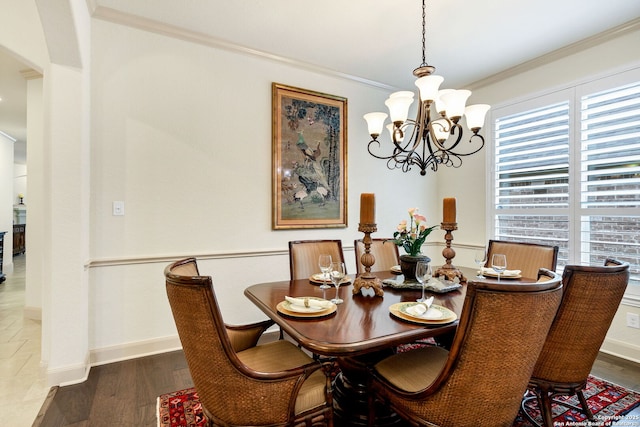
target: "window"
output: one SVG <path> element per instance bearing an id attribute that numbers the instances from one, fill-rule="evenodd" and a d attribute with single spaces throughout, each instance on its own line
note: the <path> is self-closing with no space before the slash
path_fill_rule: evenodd
<path id="1" fill-rule="evenodd" d="M 614 257 L 631 263 L 631 278 L 626 299 L 640 303 L 640 70 L 636 69 L 493 110 L 492 117 L 495 146 L 493 156 L 495 185 L 491 193 L 491 211 L 493 234 L 496 239 L 526 241 L 560 246 L 558 263 L 560 271 L 566 264 L 602 265 L 607 257 Z"/>

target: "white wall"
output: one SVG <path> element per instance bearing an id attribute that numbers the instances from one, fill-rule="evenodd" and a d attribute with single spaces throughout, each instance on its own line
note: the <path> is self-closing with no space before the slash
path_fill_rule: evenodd
<path id="1" fill-rule="evenodd" d="M 46 231 L 44 225 L 48 213 L 45 213 L 45 197 L 44 184 L 45 180 L 44 155 L 45 151 L 43 133 L 43 78 L 34 78 L 27 81 L 27 133 L 28 137 L 27 150 L 27 161 L 30 165 L 25 196 L 29 195 L 27 215 L 26 241 L 28 253 L 26 268 L 25 316 L 34 319 L 42 319 L 42 294 L 47 275 L 43 269 L 44 251 L 42 237 Z"/>
<path id="2" fill-rule="evenodd" d="M 92 32 L 92 130 L 90 310 L 90 345 L 95 363 L 132 351 L 152 351 L 176 334 L 166 300 L 162 270 L 169 260 L 194 254 L 201 258 L 201 273 L 213 275 L 226 320 L 234 324 L 265 318 L 244 298 L 243 289 L 254 282 L 288 279 L 287 241 L 298 239 L 339 238 L 347 248 L 363 235 L 357 232 L 360 193 L 376 192 L 378 236 L 391 236 L 398 222 L 406 217 L 408 207 L 420 206 L 434 224 L 440 222 L 441 209 L 434 190 L 436 176 L 387 170 L 385 163 L 369 156 L 365 149 L 369 137 L 362 114 L 382 106 L 389 91 L 261 58 L 200 45 L 95 20 Z M 275 82 L 348 98 L 348 229 L 271 230 L 271 86 Z M 112 201 L 125 201 L 125 216 L 112 216 Z M 352 252 L 347 252 L 348 270 L 355 271 Z M 434 233 L 433 241 L 442 241 L 440 233 Z M 238 252 L 252 256 L 227 257 Z M 120 352 L 118 347 L 132 347 Z"/>
<path id="3" fill-rule="evenodd" d="M 23 1 L 19 0 L 0 0 L 0 10 L 7 12 L 0 15 L 0 47 L 5 49 L 36 70 L 42 71 L 44 64 L 48 59 L 48 55 L 43 36 L 43 31 L 34 0 Z"/>
<path id="4" fill-rule="evenodd" d="M 5 275 L 13 271 L 12 253 L 13 243 L 12 239 L 13 209 L 13 204 L 12 200 L 13 194 L 14 170 L 14 144 L 12 140 L 0 135 L 0 232 L 5 232 L 3 239 L 3 255 L 0 260 L 2 264 L 2 270 Z"/>
<path id="5" fill-rule="evenodd" d="M 11 13 L 0 13 L 0 48 L 35 69 L 41 70 L 42 63 L 47 56 L 46 47 L 42 40 L 42 31 L 34 1 L 0 0 L 0 11 L 11 11 Z M 1 209 L 0 214 L 0 231 L 6 231 L 5 240 L 5 265 L 7 269 L 12 269 L 12 237 L 13 210 L 12 205 L 16 202 L 13 198 L 13 142 L 0 137 L 3 148 L 8 148 L 10 143 L 10 149 L 1 160 L 3 177 L 1 181 L 2 185 L 0 200 Z M 8 173 L 7 179 L 3 176 Z M 10 154 L 11 158 L 7 159 Z"/>
<path id="6" fill-rule="evenodd" d="M 12 202 L 14 205 L 19 203 L 19 199 L 18 195 L 21 194 L 24 196 L 23 202 L 24 201 L 25 205 L 27 201 L 26 197 L 27 181 L 27 168 L 26 164 L 20 164 L 14 163 L 14 170 L 13 191 L 13 195 Z"/>

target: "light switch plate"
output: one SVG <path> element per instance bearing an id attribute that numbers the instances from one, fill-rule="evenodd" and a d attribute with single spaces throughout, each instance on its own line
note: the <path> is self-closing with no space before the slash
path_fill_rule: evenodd
<path id="1" fill-rule="evenodd" d="M 627 312 L 626 315 L 627 326 L 633 328 L 640 328 L 640 315 L 636 313 Z"/>
<path id="2" fill-rule="evenodd" d="M 125 210 L 124 201 L 113 201 L 112 207 L 113 209 L 113 213 L 112 211 L 113 216 L 124 216 L 125 212 Z"/>

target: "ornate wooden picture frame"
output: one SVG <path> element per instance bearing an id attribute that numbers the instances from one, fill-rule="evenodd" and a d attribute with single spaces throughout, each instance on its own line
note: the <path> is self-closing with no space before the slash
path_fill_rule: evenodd
<path id="1" fill-rule="evenodd" d="M 347 226 L 347 99 L 341 97 L 274 83 L 272 83 L 272 159 L 273 229 L 316 228 L 335 228 Z"/>

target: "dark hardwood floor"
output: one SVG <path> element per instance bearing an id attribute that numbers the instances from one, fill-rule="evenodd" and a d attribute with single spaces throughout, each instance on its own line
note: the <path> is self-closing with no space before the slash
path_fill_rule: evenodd
<path id="1" fill-rule="evenodd" d="M 62 387 L 52 389 L 32 427 L 96 427 L 107 426 L 156 427 L 156 399 L 161 394 L 190 387 L 193 385 L 182 350 L 94 367 L 91 370 L 87 381 L 81 384 Z M 601 353 L 592 370 L 593 375 L 640 392 L 640 365 Z M 619 425 L 640 426 L 640 418 L 630 424 L 627 420 L 619 421 Z M 640 407 L 631 413 L 636 417 L 640 417 Z"/>
<path id="2" fill-rule="evenodd" d="M 182 350 L 93 367 L 87 380 L 80 384 L 56 388 L 52 389 L 34 423 L 33 427 L 96 427 L 107 426 L 156 427 L 156 400 L 159 395 L 193 386 Z"/>

